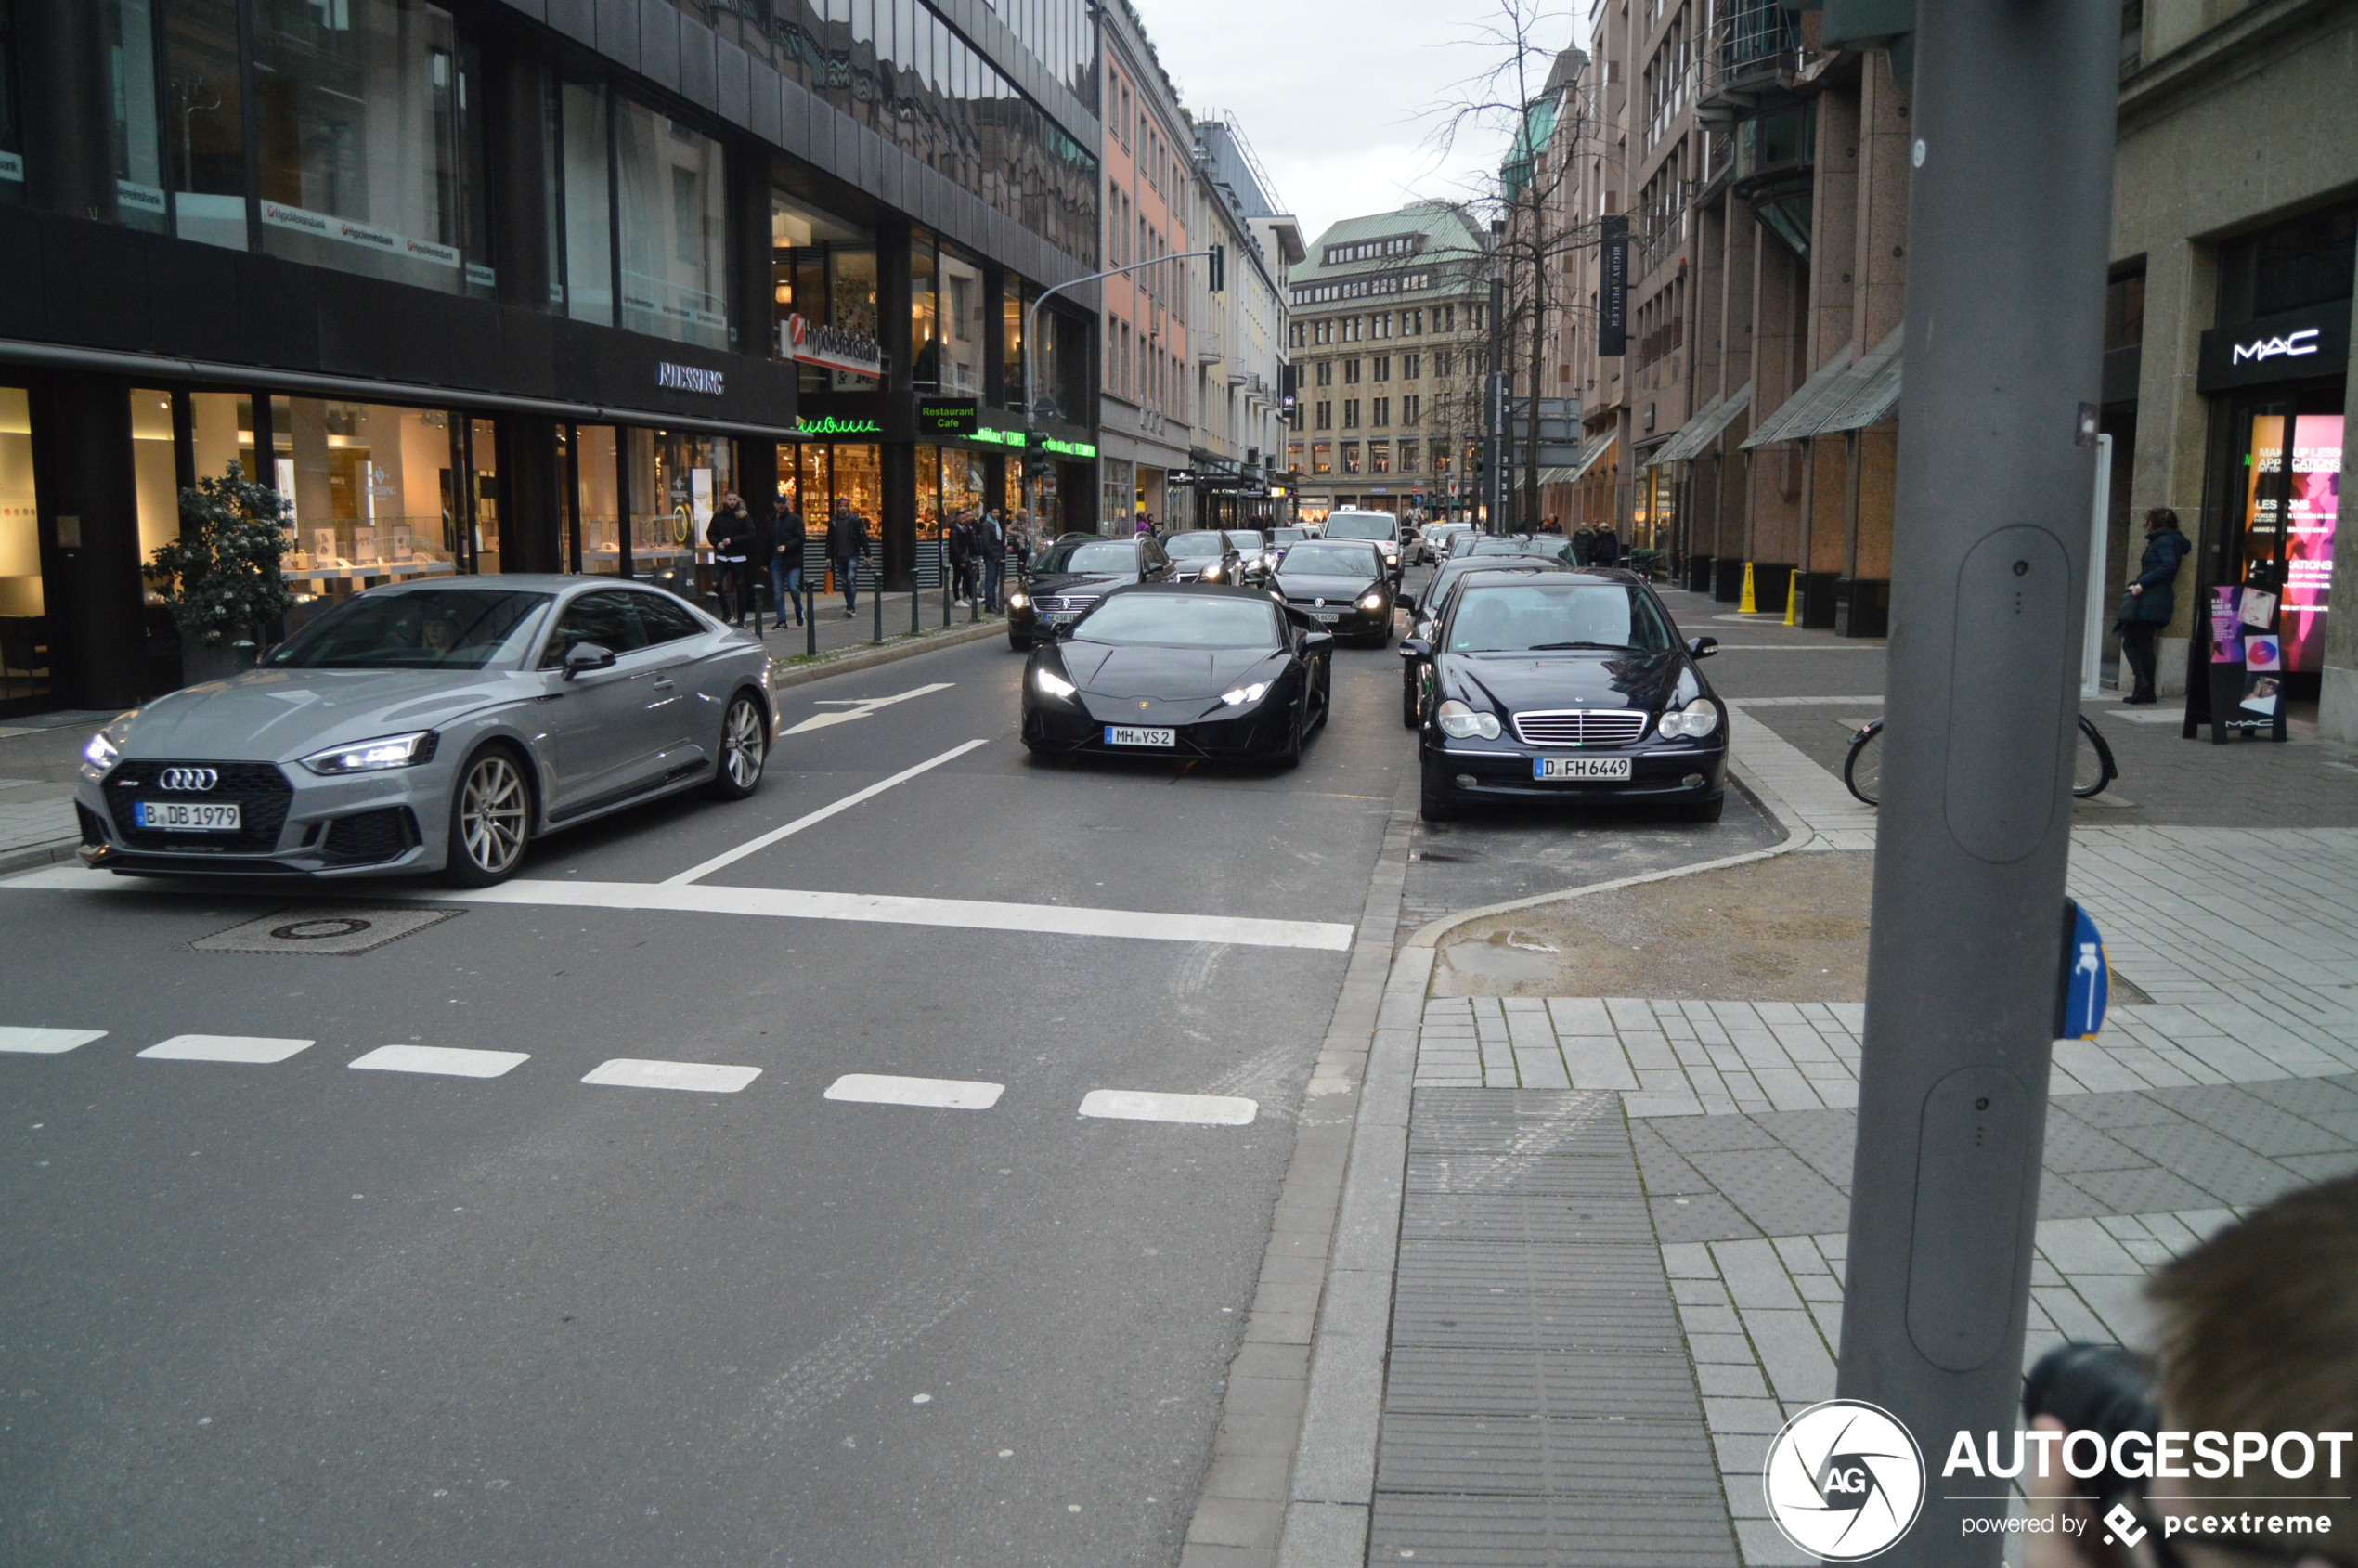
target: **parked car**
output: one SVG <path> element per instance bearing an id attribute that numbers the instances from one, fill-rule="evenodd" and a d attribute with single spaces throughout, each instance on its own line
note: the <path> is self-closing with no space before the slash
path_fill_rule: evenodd
<path id="1" fill-rule="evenodd" d="M 1569 571 L 1560 563 L 1539 557 L 1482 558 L 1461 556 L 1444 562 L 1425 586 L 1421 596 L 1406 600 L 1409 614 L 1408 638 L 1431 641 L 1462 585 L 1470 578 Z M 1430 657 L 1404 656 L 1402 706 L 1404 727 L 1415 728 L 1420 719 L 1431 677 Z"/>
<path id="2" fill-rule="evenodd" d="M 287 874 L 326 879 L 438 871 L 462 886 L 486 886 L 513 875 L 532 839 L 689 788 L 739 800 L 758 789 L 777 726 L 769 691 L 770 656 L 758 641 L 663 590 L 595 577 L 502 575 L 376 588 L 323 613 L 242 675 L 172 692 L 110 723 L 86 745 L 77 799 L 86 864 L 131 874 Z"/>
<path id="3" fill-rule="evenodd" d="M 1016 651 L 1027 651 L 1043 637 L 1077 619 L 1112 587 L 1129 583 L 1164 580 L 1172 565 L 1160 544 L 1150 537 L 1113 538 L 1080 534 L 1062 537 L 1035 559 L 1028 580 L 1011 588 L 1006 594 L 1009 642 Z"/>
<path id="4" fill-rule="evenodd" d="M 1707 636 L 1685 643 L 1652 588 L 1627 572 L 1600 570 L 1470 578 L 1456 596 L 1435 639 L 1404 640 L 1402 657 L 1431 662 L 1432 697 L 1419 719 L 1420 810 L 1426 821 L 1446 821 L 1481 803 L 1659 802 L 1692 820 L 1716 821 L 1723 810 L 1728 733 L 1723 706 L 1698 666 L 1717 645 Z"/>
<path id="5" fill-rule="evenodd" d="M 1086 615 L 1032 654 L 1022 685 L 1021 739 L 1036 754 L 1082 753 L 1271 761 L 1291 768 L 1330 708 L 1333 637 L 1277 604 L 1267 591 L 1203 584 L 1160 583 L 1113 589 Z"/>

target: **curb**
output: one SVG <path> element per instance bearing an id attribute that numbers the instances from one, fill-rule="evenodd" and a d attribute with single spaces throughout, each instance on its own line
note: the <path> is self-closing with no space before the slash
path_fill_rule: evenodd
<path id="1" fill-rule="evenodd" d="M 900 636 L 900 640 L 879 645 L 870 644 L 849 652 L 822 655 L 816 663 L 790 665 L 784 659 L 773 659 L 771 684 L 772 692 L 894 663 L 942 648 L 955 646 L 1005 634 L 1005 621 L 1002 618 L 951 628 Z"/>
<path id="2" fill-rule="evenodd" d="M 81 844 L 77 837 L 58 840 L 0 851 L 0 875 L 43 866 L 73 859 Z"/>

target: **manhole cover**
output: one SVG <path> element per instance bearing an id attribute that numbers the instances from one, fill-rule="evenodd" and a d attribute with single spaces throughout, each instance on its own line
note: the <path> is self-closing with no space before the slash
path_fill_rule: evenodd
<path id="1" fill-rule="evenodd" d="M 462 914 L 462 910 L 406 907 L 384 909 L 282 910 L 189 943 L 194 951 L 260 953 L 300 953 L 343 956 L 364 953 Z"/>

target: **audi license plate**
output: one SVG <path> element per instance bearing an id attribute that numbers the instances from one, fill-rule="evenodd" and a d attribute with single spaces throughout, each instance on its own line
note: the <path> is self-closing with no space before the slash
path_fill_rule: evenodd
<path id="1" fill-rule="evenodd" d="M 1105 730 L 1105 743 L 1109 745 L 1156 747 L 1170 748 L 1175 746 L 1175 730 L 1169 728 L 1159 728 L 1108 725 Z"/>
<path id="2" fill-rule="evenodd" d="M 240 806 L 228 803 L 134 802 L 135 823 L 144 829 L 172 832 L 234 832 L 241 829 Z"/>
<path id="3" fill-rule="evenodd" d="M 1626 781 L 1631 777 L 1631 760 L 1626 758 L 1544 757 L 1534 759 L 1534 778 L 1538 781 L 1582 780 Z"/>

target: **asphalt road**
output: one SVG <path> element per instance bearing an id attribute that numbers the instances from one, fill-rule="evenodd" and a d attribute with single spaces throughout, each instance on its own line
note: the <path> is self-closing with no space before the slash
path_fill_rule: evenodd
<path id="1" fill-rule="evenodd" d="M 128 1565 L 1075 1564 L 1174 1562 L 1208 1455 L 1303 1087 L 1345 966 L 1326 933 L 1358 918 L 1385 823 L 1414 760 L 1391 652 L 1339 652 L 1335 719 L 1297 772 L 1032 762 L 1013 739 L 1020 658 L 994 641 L 783 693 L 788 724 L 850 713 L 788 736 L 753 801 L 670 803 L 550 841 L 525 865 L 525 902 L 447 901 L 424 889 L 347 888 L 339 901 L 50 872 L 43 888 L 0 887 L 1 1028 L 107 1031 L 61 1054 L 0 1053 L 0 1562 Z M 189 944 L 267 913 L 422 906 L 461 913 L 359 956 L 198 951 Z M 1249 1124 L 1192 1125 L 1078 1115 L 1098 1089 L 1250 1099 Z M 987 1109 L 841 1101 L 823 1092 L 854 1072 L 1000 1085 Z M 529 1054 L 496 1078 L 350 1069 L 347 1064 L 388 1043 Z M 760 1069 L 735 1093 L 584 1083 L 615 1058 Z M 883 791 L 667 891 L 704 908 L 641 908 L 647 890 L 904 772 Z M 195 1053 L 270 1055 L 254 1041 L 315 1042 L 275 1062 L 140 1058 L 180 1035 L 231 1037 Z M 905 899 L 930 925 L 844 917 L 865 894 Z M 1082 934 L 1044 936 L 989 905 L 1052 906 Z M 1649 857 L 1723 854 L 1716 829 Z M 1295 925 L 1181 927 L 1178 915 Z M 1619 826 L 1585 827 L 1608 856 Z"/>

